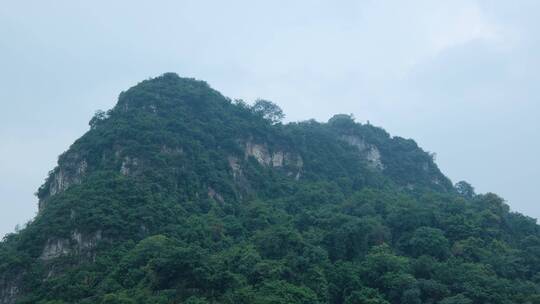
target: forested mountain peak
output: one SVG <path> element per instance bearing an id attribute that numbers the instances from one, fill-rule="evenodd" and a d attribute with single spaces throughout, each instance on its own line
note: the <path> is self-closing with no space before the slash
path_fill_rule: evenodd
<path id="1" fill-rule="evenodd" d="M 90 121 L 90 129 L 59 157 L 58 163 L 38 191 L 40 213 L 19 232 L 6 236 L 0 247 L 0 304 L 25 303 L 442 303 L 539 303 L 540 230 L 533 219 L 509 211 L 503 200 L 494 194 L 475 195 L 473 187 L 464 181 L 454 185 L 439 170 L 431 154 L 424 151 L 413 140 L 391 136 L 381 128 L 356 122 L 351 115 L 337 114 L 324 124 L 313 120 L 283 124 L 283 111 L 273 102 L 260 99 L 252 105 L 225 97 L 204 82 L 168 73 L 142 82 L 120 94 L 117 105 L 109 111 L 98 111 Z"/>
<path id="2" fill-rule="evenodd" d="M 222 97 L 220 93 L 212 89 L 206 82 L 190 78 L 183 78 L 174 73 L 166 73 L 160 76 L 143 81 L 136 86 L 120 94 L 116 108 L 121 108 L 125 110 L 132 108 L 139 108 L 152 111 L 156 111 L 158 106 L 164 107 L 173 106 L 177 103 L 203 103 L 211 101 L 207 97 L 214 94 L 217 97 Z"/>
<path id="3" fill-rule="evenodd" d="M 434 188 L 445 191 L 453 191 L 451 183 L 438 169 L 430 154 L 420 149 L 414 141 L 397 137 L 393 138 L 381 128 L 356 123 L 351 116 L 342 114 L 333 116 L 327 124 L 311 121 L 282 125 L 280 119 L 284 116 L 280 108 L 271 102 L 259 99 L 252 107 L 241 100 L 232 101 L 211 88 L 204 82 L 189 78 L 182 78 L 173 73 L 167 73 L 162 76 L 144 81 L 120 94 L 117 106 L 106 112 L 99 110 L 90 122 L 91 130 L 80 139 L 65 153 L 60 157 L 59 164 L 37 193 L 41 202 L 72 185 L 81 183 L 85 174 L 94 169 L 112 169 L 114 164 L 122 174 L 135 173 L 134 167 L 141 167 L 141 163 L 165 154 L 180 154 L 195 149 L 205 149 L 204 153 L 211 152 L 222 154 L 221 161 L 227 159 L 231 167 L 236 167 L 239 159 L 247 160 L 251 156 L 264 166 L 281 167 L 286 165 L 297 168 L 286 172 L 298 181 L 305 170 L 302 155 L 323 149 L 319 154 L 328 154 L 323 172 L 321 167 L 308 168 L 308 176 L 317 179 L 330 179 L 339 175 L 355 176 L 379 182 L 393 182 L 412 189 L 418 186 Z M 343 152 L 335 149 L 348 149 L 346 154 L 355 164 L 347 168 L 336 160 Z M 331 147 L 314 147 L 315 143 Z"/>

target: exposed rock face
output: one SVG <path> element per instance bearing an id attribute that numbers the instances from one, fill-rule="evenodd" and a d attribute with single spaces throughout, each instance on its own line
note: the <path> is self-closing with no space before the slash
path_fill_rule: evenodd
<path id="1" fill-rule="evenodd" d="M 133 158 L 126 156 L 122 162 L 120 170 L 120 173 L 126 176 L 132 175 L 133 173 L 136 169 L 139 163 L 138 159 L 137 158 Z"/>
<path id="2" fill-rule="evenodd" d="M 241 160 L 236 157 L 230 155 L 227 159 L 229 166 L 231 169 L 232 176 L 234 181 L 238 188 L 240 198 L 242 198 L 245 193 L 250 192 L 251 187 L 249 182 L 245 176 L 241 166 Z"/>
<path id="3" fill-rule="evenodd" d="M 57 194 L 67 190 L 70 186 L 81 183 L 88 170 L 88 163 L 77 154 L 75 153 L 65 155 L 57 168 L 52 172 L 42 190 L 40 190 L 39 199 L 39 208 L 40 210 L 46 205 L 46 199 Z"/>
<path id="4" fill-rule="evenodd" d="M 272 166 L 275 167 L 279 167 L 283 166 L 284 160 L 284 154 L 282 151 L 278 151 L 272 155 Z"/>
<path id="5" fill-rule="evenodd" d="M 89 172 L 89 166 L 87 161 L 77 153 L 73 152 L 69 152 L 61 156 L 57 168 L 51 172 L 45 184 L 38 190 L 39 202 L 39 211 L 44 208 L 49 198 L 65 191 L 74 185 L 81 184 Z M 122 147 L 116 145 L 113 149 L 114 153 L 115 161 L 122 161 L 119 169 L 120 173 L 126 176 L 134 176 L 140 168 L 141 162 L 137 157 L 125 156 L 124 157 Z M 184 154 L 182 147 L 171 147 L 163 145 L 160 152 L 165 155 L 174 157 Z"/>
<path id="6" fill-rule="evenodd" d="M 83 234 L 76 231 L 75 230 L 72 234 L 72 238 L 76 243 L 76 244 L 75 248 L 79 251 L 84 251 L 94 249 L 98 244 L 98 242 L 102 240 L 102 233 L 100 229 L 93 234 Z"/>
<path id="7" fill-rule="evenodd" d="M 48 240 L 46 244 L 40 257 L 40 259 L 46 261 L 51 260 L 57 258 L 61 256 L 68 255 L 74 252 L 80 253 L 89 251 L 93 249 L 97 246 L 98 242 L 102 240 L 102 232 L 99 230 L 92 234 L 83 234 L 77 231 L 73 231 L 70 239 L 62 238 L 52 238 Z"/>
<path id="8" fill-rule="evenodd" d="M 287 176 L 294 176 L 295 180 L 299 180 L 302 174 L 303 162 L 301 156 L 295 153 L 288 152 L 281 150 L 274 151 L 271 153 L 266 144 L 260 144 L 249 141 L 245 143 L 245 158 L 254 157 L 261 166 L 276 168 L 288 168 Z"/>
<path id="9" fill-rule="evenodd" d="M 272 155 L 270 154 L 266 145 L 251 143 L 253 142 L 249 141 L 246 144 L 245 149 L 245 153 L 246 159 L 251 156 L 255 158 L 261 165 L 265 166 L 269 166 L 272 162 Z"/>
<path id="10" fill-rule="evenodd" d="M 280 171 L 288 176 L 298 180 L 301 178 L 304 163 L 302 158 L 299 154 L 287 151 L 283 149 L 271 149 L 267 143 L 256 143 L 251 140 L 240 142 L 244 149 L 244 160 L 235 156 L 230 156 L 226 158 L 234 181 L 237 188 L 240 199 L 246 194 L 250 193 L 252 188 L 249 181 L 244 173 L 243 167 L 245 162 L 252 156 L 262 167 L 272 168 Z M 213 198 L 219 202 L 224 199 L 209 187 L 208 196 Z"/>
<path id="11" fill-rule="evenodd" d="M 161 153 L 167 155 L 173 156 L 182 155 L 184 152 L 182 148 L 180 147 L 170 147 L 166 145 L 162 145 L 161 149 Z"/>
<path id="12" fill-rule="evenodd" d="M 376 146 L 370 146 L 370 147 L 367 151 L 366 158 L 371 168 L 377 169 L 381 170 L 384 169 L 384 165 L 382 164 L 380 151 L 378 150 Z"/>
<path id="13" fill-rule="evenodd" d="M 379 149 L 374 145 L 366 143 L 364 139 L 358 136 L 352 135 L 341 135 L 340 139 L 357 148 L 361 155 L 367 162 L 369 168 L 376 170 L 383 170 L 384 166 L 381 159 L 381 155 Z"/>
<path id="14" fill-rule="evenodd" d="M 233 176 L 233 177 L 236 181 L 243 173 L 242 172 L 238 158 L 231 156 L 229 157 L 228 158 L 228 162 L 232 172 Z"/>
<path id="15" fill-rule="evenodd" d="M 40 257 L 40 259 L 45 260 L 50 260 L 70 253 L 70 241 L 66 239 L 49 239 L 46 244 Z"/>
<path id="16" fill-rule="evenodd" d="M 304 165 L 302 159 L 299 155 L 279 150 L 272 153 L 270 153 L 268 148 L 266 144 L 259 144 L 248 141 L 245 145 L 245 158 L 254 157 L 261 165 L 271 167 L 280 167 L 291 166 L 300 168 Z"/>
<path id="17" fill-rule="evenodd" d="M 20 292 L 19 286 L 22 278 L 21 274 L 9 278 L 4 275 L 0 277 L 0 304 L 11 304 L 15 303 Z"/>
<path id="18" fill-rule="evenodd" d="M 221 194 L 220 194 L 213 189 L 214 188 L 208 187 L 208 196 L 213 199 L 220 203 L 224 203 L 225 202 L 224 199 Z"/>

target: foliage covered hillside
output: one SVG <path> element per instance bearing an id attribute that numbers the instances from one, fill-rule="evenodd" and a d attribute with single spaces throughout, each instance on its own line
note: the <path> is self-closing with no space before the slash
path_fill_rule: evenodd
<path id="1" fill-rule="evenodd" d="M 357 123 L 348 115 L 335 115 L 327 124 L 314 121 L 282 124 L 283 112 L 271 102 L 259 100 L 252 107 L 239 100 L 229 100 L 203 82 L 169 73 L 143 82 L 120 94 L 117 106 L 107 112 L 98 112 L 90 122 L 90 130 L 59 157 L 58 164 L 38 191 L 40 212 L 22 231 L 6 236 L 0 246 L 0 304 L 25 303 L 55 304 L 68 303 L 139 304 L 148 303 L 244 303 L 271 304 L 288 303 L 405 304 L 540 303 L 540 230 L 534 219 L 511 212 L 503 200 L 494 194 L 477 195 L 465 181 L 453 186 L 435 165 L 432 155 L 420 149 L 414 141 L 391 136 L 382 129 L 370 125 Z"/>

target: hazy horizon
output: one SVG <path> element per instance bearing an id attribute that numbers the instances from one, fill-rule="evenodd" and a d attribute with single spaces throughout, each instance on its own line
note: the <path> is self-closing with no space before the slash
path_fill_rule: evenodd
<path id="1" fill-rule="evenodd" d="M 539 219 L 540 213 L 534 194 L 540 183 L 540 145 L 537 141 L 540 128 L 540 94 L 538 90 L 540 61 L 540 2 L 470 1 L 431 2 L 427 1 L 345 1 L 339 5 L 318 1 L 279 2 L 260 4 L 244 1 L 217 3 L 206 1 L 158 1 L 137 5 L 127 1 L 79 3 L 57 0 L 53 4 L 31 1 L 6 3 L 0 9 L 0 100 L 5 114 L 0 123 L 0 236 L 13 231 L 16 224 L 23 224 L 37 213 L 37 199 L 33 194 L 56 164 L 57 157 L 88 129 L 88 122 L 96 110 L 113 108 L 119 93 L 145 79 L 169 72 L 206 81 L 226 96 L 251 102 L 258 97 L 272 100 L 283 108 L 287 121 L 314 119 L 325 121 L 336 113 L 352 113 L 359 122 L 369 121 L 394 135 L 414 139 L 424 150 L 436 153 L 438 168 L 454 182 L 466 179 L 481 193 L 494 192 L 506 199 L 512 210 Z"/>

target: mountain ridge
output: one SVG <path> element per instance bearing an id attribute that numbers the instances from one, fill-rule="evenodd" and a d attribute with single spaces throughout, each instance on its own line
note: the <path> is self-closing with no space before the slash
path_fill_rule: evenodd
<path id="1" fill-rule="evenodd" d="M 493 194 L 477 195 L 468 183 L 453 184 L 438 168 L 431 155 L 420 148 L 414 140 L 391 136 L 381 128 L 355 122 L 351 115 L 337 114 L 326 123 L 311 121 L 282 124 L 283 113 L 273 102 L 258 100 L 252 105 L 225 97 L 204 82 L 169 73 L 144 81 L 121 93 L 114 108 L 106 112 L 98 111 L 90 121 L 90 129 L 59 157 L 58 164 L 37 192 L 40 213 L 20 232 L 6 236 L 0 246 L 0 303 L 438 303 L 537 303 L 539 290 L 536 279 L 540 257 L 540 231 L 534 220 L 510 211 L 502 199 Z"/>
<path id="2" fill-rule="evenodd" d="M 163 100 L 168 101 L 166 91 L 162 87 L 172 84 L 178 85 L 180 82 L 185 88 L 177 92 L 188 91 L 192 89 L 196 91 L 189 96 L 197 96 L 201 94 L 200 89 L 205 90 L 219 99 L 217 103 L 232 105 L 229 100 L 216 91 L 212 89 L 204 82 L 189 78 L 181 78 L 173 73 L 167 73 L 159 78 L 149 81 L 144 81 L 135 87 L 146 90 L 146 86 L 152 86 L 146 96 L 137 96 L 132 89 L 121 93 L 117 104 L 109 113 L 98 112 L 89 124 L 95 128 L 110 116 L 129 112 L 131 108 L 140 109 L 148 113 L 157 114 L 160 107 L 166 107 L 174 106 L 174 102 L 163 104 Z M 382 171 L 384 167 L 380 159 L 381 157 L 378 145 L 382 145 L 380 140 L 376 143 L 366 143 L 366 135 L 370 137 L 369 133 L 358 134 L 360 125 L 354 122 L 349 115 L 340 114 L 335 116 L 330 120 L 329 124 L 336 126 L 337 135 L 340 139 L 358 149 L 360 153 L 365 153 L 365 157 L 373 168 L 378 168 Z M 88 163 L 84 160 L 77 160 L 77 156 L 70 154 L 70 149 L 60 157 L 60 163 L 72 163 L 72 167 L 68 165 L 64 173 L 60 165 L 58 175 L 52 175 L 38 192 L 40 202 L 48 196 L 53 195 L 73 183 L 80 183 L 80 177 L 87 171 Z M 265 143 L 252 143 L 250 138 L 254 135 L 248 134 L 243 136 L 248 138 L 237 138 L 236 141 L 242 141 L 246 152 L 257 154 L 259 163 L 269 161 L 264 152 L 268 153 Z M 410 149 L 418 149 L 423 153 L 414 141 L 396 137 L 392 138 L 381 129 L 365 125 L 364 128 L 371 128 L 370 132 L 382 134 L 383 139 L 399 140 L 407 143 Z M 431 175 L 441 175 L 437 177 L 444 185 L 445 191 L 450 189 L 447 178 L 442 175 L 433 161 L 425 157 L 423 168 L 432 167 L 435 172 Z M 180 100 L 175 96 L 176 102 L 182 102 L 180 94 Z M 193 106 L 200 106 L 195 99 Z M 49 194 L 44 190 L 50 185 Z M 371 135 L 370 140 L 374 141 L 375 136 Z M 266 158 L 265 161 L 259 157 Z M 64 175 L 68 176 L 64 180 Z"/>

